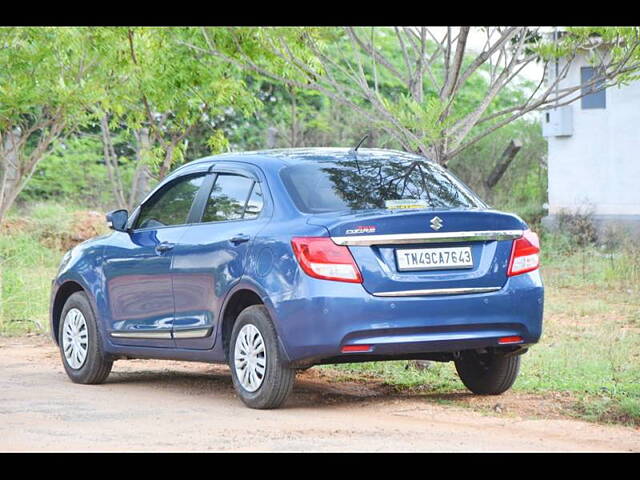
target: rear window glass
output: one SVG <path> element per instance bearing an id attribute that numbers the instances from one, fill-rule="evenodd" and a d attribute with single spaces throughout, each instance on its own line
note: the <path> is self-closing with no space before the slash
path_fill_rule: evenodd
<path id="1" fill-rule="evenodd" d="M 316 162 L 308 161 L 286 167 L 281 172 L 281 177 L 298 208 L 304 213 L 317 213 L 344 210 L 360 210 L 386 208 L 393 200 L 418 200 L 427 208 L 482 208 L 487 206 L 462 183 L 441 167 L 425 160 L 408 161 L 405 159 L 379 158 L 374 159 L 342 160 L 334 162 L 320 161 Z"/>

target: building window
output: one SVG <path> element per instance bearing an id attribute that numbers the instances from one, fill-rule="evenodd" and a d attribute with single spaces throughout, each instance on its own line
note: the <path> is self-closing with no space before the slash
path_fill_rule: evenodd
<path id="1" fill-rule="evenodd" d="M 606 108 L 606 89 L 601 89 L 604 82 L 601 80 L 591 85 L 585 86 L 585 84 L 589 83 L 597 72 L 593 67 L 581 67 L 581 76 L 582 94 L 584 95 L 581 99 L 581 105 L 582 109 L 602 109 Z"/>

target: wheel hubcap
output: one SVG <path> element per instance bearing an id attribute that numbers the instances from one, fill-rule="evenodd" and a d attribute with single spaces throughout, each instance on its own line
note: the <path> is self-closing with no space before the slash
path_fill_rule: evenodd
<path id="1" fill-rule="evenodd" d="M 64 319 L 63 327 L 62 344 L 64 356 L 68 364 L 72 369 L 76 370 L 82 367 L 86 360 L 88 348 L 88 331 L 86 321 L 84 316 L 80 310 L 73 308 L 67 314 Z"/>
<path id="2" fill-rule="evenodd" d="M 262 335 L 255 326 L 249 324 L 242 327 L 236 339 L 234 353 L 234 362 L 236 374 L 238 380 L 244 389 L 250 392 L 256 391 L 262 384 L 265 376 L 266 368 L 266 351 L 264 341 Z"/>

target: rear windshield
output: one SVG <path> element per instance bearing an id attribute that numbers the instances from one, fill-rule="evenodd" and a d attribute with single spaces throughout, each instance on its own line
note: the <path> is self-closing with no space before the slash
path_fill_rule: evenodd
<path id="1" fill-rule="evenodd" d="M 318 213 L 345 210 L 358 210 L 387 208 L 394 200 L 411 200 L 416 201 L 425 208 L 482 208 L 487 206 L 462 183 L 440 166 L 426 161 L 418 160 L 413 161 L 375 158 L 369 159 L 330 161 L 308 161 L 286 167 L 281 172 L 281 176 L 290 194 L 300 211 L 307 213 Z"/>

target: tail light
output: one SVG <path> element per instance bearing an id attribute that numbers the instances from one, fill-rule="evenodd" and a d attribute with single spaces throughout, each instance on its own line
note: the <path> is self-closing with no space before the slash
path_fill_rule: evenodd
<path id="1" fill-rule="evenodd" d="M 538 235 L 530 230 L 526 230 L 522 236 L 514 241 L 507 276 L 514 276 L 538 269 L 540 262 L 540 245 Z"/>
<path id="2" fill-rule="evenodd" d="M 314 278 L 355 283 L 362 283 L 362 279 L 361 274 L 349 250 L 346 246 L 342 246 L 336 245 L 329 237 L 294 237 L 291 241 L 294 253 L 301 267 L 305 273 Z"/>

